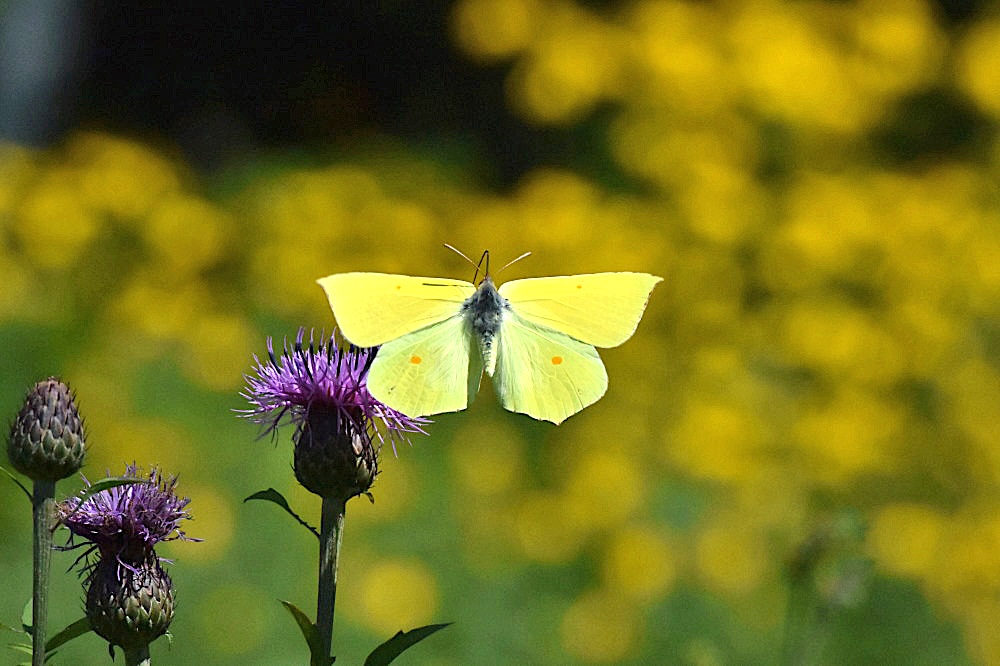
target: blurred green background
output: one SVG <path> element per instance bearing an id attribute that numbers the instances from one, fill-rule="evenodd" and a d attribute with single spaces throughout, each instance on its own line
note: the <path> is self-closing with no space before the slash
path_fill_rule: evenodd
<path id="1" fill-rule="evenodd" d="M 278 598 L 314 612 L 316 542 L 270 505 L 240 500 L 273 485 L 314 523 L 319 504 L 293 482 L 288 431 L 274 445 L 233 414 L 252 355 L 303 326 L 328 329 L 335 323 L 315 279 L 334 272 L 365 270 L 471 278 L 471 268 L 441 243 L 502 262 L 532 251 L 501 278 L 622 270 L 663 275 L 634 339 L 602 354 L 611 376 L 606 398 L 557 428 L 502 411 L 487 386 L 469 411 L 440 417 L 413 445 L 385 451 L 372 505 L 362 497 L 348 505 L 335 639 L 338 663 L 354 664 L 397 629 L 455 621 L 399 661 L 416 664 L 933 664 L 1000 663 L 1000 140 L 1000 8 L 993 2 L 916 0 L 716 1 L 463 0 L 377 3 L 367 10 L 293 3 L 257 17 L 256 8 L 109 10 L 69 43 L 64 82 L 39 97 L 16 95 L 16 58 L 0 68 L 6 142 L 0 152 L 0 409 L 12 419 L 32 382 L 57 373 L 75 389 L 90 432 L 86 475 L 118 474 L 131 461 L 177 474 L 195 519 L 186 530 L 205 542 L 166 544 L 179 601 L 172 647 L 157 641 L 152 658 L 165 663 L 302 664 L 307 653 Z M 30 509 L 13 483 L 0 483 L 0 623 L 16 624 L 30 592 Z M 74 554 L 55 554 L 52 632 L 81 616 L 81 587 L 69 569 Z M 107 663 L 103 642 L 91 635 L 66 647 L 58 663 Z M 25 3 L 0 3 L 8 47 Z M 72 478 L 58 485 L 63 497 L 82 485 Z"/>

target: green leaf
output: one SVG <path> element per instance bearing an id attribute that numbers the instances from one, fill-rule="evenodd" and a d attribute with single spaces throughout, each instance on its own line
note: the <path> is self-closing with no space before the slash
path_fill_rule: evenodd
<path id="1" fill-rule="evenodd" d="M 262 500 L 274 503 L 282 508 L 301 525 L 306 528 L 318 538 L 320 537 L 318 530 L 306 522 L 301 518 L 292 510 L 287 501 L 275 488 L 270 488 L 266 490 L 257 492 L 250 496 L 244 499 L 244 503 L 251 500 Z"/>
<path id="2" fill-rule="evenodd" d="M 27 633 L 23 628 L 19 628 L 10 626 L 0 622 L 0 630 L 9 631 L 20 634 L 24 634 Z"/>
<path id="3" fill-rule="evenodd" d="M 148 479 L 144 479 L 132 477 L 107 477 L 99 480 L 91 484 L 80 496 L 86 501 L 89 497 L 105 490 L 120 486 L 140 483 L 147 484 L 151 483 Z"/>
<path id="4" fill-rule="evenodd" d="M 20 487 L 27 497 L 29 503 L 32 502 L 32 493 L 20 480 L 4 467 L 0 466 L 0 470 L 10 478 L 14 483 Z"/>
<path id="5" fill-rule="evenodd" d="M 399 632 L 387 641 L 376 648 L 368 657 L 363 666 L 385 666 L 389 664 L 405 650 L 436 632 L 450 625 L 452 623 L 445 623 L 424 626 L 407 632 Z"/>
<path id="6" fill-rule="evenodd" d="M 25 632 L 30 635 L 32 634 L 33 624 L 33 602 L 30 598 L 25 605 L 22 611 L 21 622 L 22 620 L 22 627 Z"/>
<path id="7" fill-rule="evenodd" d="M 86 617 L 83 617 L 71 624 L 55 635 L 50 638 L 46 643 L 46 653 L 48 654 L 57 648 L 74 639 L 91 631 L 91 627 Z"/>
<path id="8" fill-rule="evenodd" d="M 282 600 L 281 602 L 292 615 L 299 627 L 302 634 L 306 641 L 311 655 L 310 666 L 329 666 L 334 662 L 334 658 L 323 654 L 322 644 L 316 627 L 305 613 L 299 609 L 292 603 Z"/>

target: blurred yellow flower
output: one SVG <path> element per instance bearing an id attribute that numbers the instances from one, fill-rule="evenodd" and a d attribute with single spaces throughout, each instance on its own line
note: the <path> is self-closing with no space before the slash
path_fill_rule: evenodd
<path id="1" fill-rule="evenodd" d="M 227 244 L 234 234 L 234 227 L 226 214 L 212 204 L 188 194 L 166 197 L 155 206 L 143 228 L 143 232 L 153 257 L 154 266 L 161 260 L 164 264 L 163 269 L 176 278 L 191 275 L 207 268 L 224 257 Z"/>
<path id="2" fill-rule="evenodd" d="M 674 428 L 665 438 L 665 449 L 671 461 L 688 474 L 717 481 L 739 481 L 757 470 L 765 453 L 762 449 L 764 442 L 764 427 L 752 410 L 746 407 L 710 400 L 707 396 L 702 398 L 692 397 L 680 415 Z"/>
<path id="3" fill-rule="evenodd" d="M 863 474 L 892 474 L 898 461 L 898 453 L 902 443 L 899 438 L 904 420 L 902 407 L 871 392 L 844 389 L 828 400 L 807 407 L 794 426 L 793 433 L 799 452 L 806 456 L 801 467 L 821 484 L 842 485 Z"/>
<path id="4" fill-rule="evenodd" d="M 243 372 L 247 363 L 247 350 L 252 349 L 259 336 L 254 328 L 241 316 L 229 313 L 211 313 L 201 312 L 185 335 L 186 347 L 181 355 L 183 366 L 190 377 L 200 384 L 214 390 L 235 389 L 243 384 Z"/>
<path id="5" fill-rule="evenodd" d="M 509 57 L 525 49 L 535 37 L 544 16 L 542 0 L 464 0 L 455 5 L 452 17 L 452 27 L 456 42 L 472 56 L 484 60 L 490 60 Z"/>
<path id="6" fill-rule="evenodd" d="M 767 580 L 769 568 L 774 565 L 762 534 L 743 524 L 737 516 L 729 516 L 718 521 L 698 534 L 696 543 L 695 562 L 700 578 L 711 589 L 734 595 L 745 595 Z"/>
<path id="7" fill-rule="evenodd" d="M 450 455 L 454 478 L 460 494 L 491 498 L 495 501 L 502 496 L 519 489 L 526 475 L 525 444 L 519 434 L 506 419 L 497 418 L 471 422 L 460 428 L 454 438 L 455 445 L 451 447 Z"/>
<path id="8" fill-rule="evenodd" d="M 629 32 L 629 54 L 633 57 L 636 80 L 627 92 L 630 104 L 638 107 L 661 106 L 683 113 L 702 116 L 721 109 L 731 101 L 735 91 L 732 70 L 728 65 L 718 37 L 722 32 L 722 12 L 711 3 L 667 2 L 660 0 L 645 0 L 628 5 L 623 23 Z"/>
<path id="9" fill-rule="evenodd" d="M 740 10 L 728 28 L 728 40 L 733 50 L 732 61 L 751 104 L 765 114 L 779 117 L 795 125 L 811 126 L 843 133 L 852 133 L 861 129 L 865 120 L 863 100 L 852 86 L 830 22 L 834 22 L 844 10 L 828 3 L 811 14 L 811 5 L 779 2 L 755 2 L 738 5 Z"/>
<path id="10" fill-rule="evenodd" d="M 583 9 L 571 3 L 557 3 L 544 30 L 540 32 L 541 37 L 515 65 L 507 81 L 508 98 L 511 106 L 528 120 L 542 124 L 568 124 L 592 109 L 601 98 L 615 93 L 621 67 L 622 46 L 616 33 L 585 13 Z"/>
<path id="11" fill-rule="evenodd" d="M 634 602 L 651 603 L 665 598 L 677 577 L 677 556 L 674 551 L 675 547 L 659 528 L 647 526 L 628 526 L 612 534 L 606 547 L 602 568 L 605 589 L 613 590 Z"/>
<path id="12" fill-rule="evenodd" d="M 417 627 L 431 623 L 434 619 L 439 601 L 437 582 L 432 572 L 418 560 L 398 558 L 369 563 L 364 570 L 355 571 L 354 575 L 360 576 L 363 591 L 359 600 L 361 619 L 368 628 L 378 635 L 391 636 L 402 627 Z"/>
<path id="13" fill-rule="evenodd" d="M 996 117 L 1000 117 L 1000 70 L 995 66 L 1000 58 L 1000 20 L 994 19 L 981 20 L 970 26 L 959 47 L 957 67 L 957 81 L 968 95 L 985 111 Z"/>
<path id="14" fill-rule="evenodd" d="M 566 500 L 577 512 L 586 517 L 586 523 L 590 530 L 599 530 L 615 527 L 628 521 L 640 508 L 648 493 L 648 481 L 640 458 L 625 451 L 613 450 L 610 445 L 602 449 L 587 451 L 578 451 L 571 463 L 570 468 L 564 471 Z"/>
<path id="15" fill-rule="evenodd" d="M 192 609 L 195 617 L 190 624 L 196 629 L 205 643 L 212 646 L 213 650 L 222 655 L 250 655 L 259 649 L 261 643 L 269 634 L 269 625 L 277 620 L 274 601 L 269 592 L 242 581 L 238 583 L 218 584 L 209 586 L 199 598 L 197 607 Z M 240 622 L 233 622 L 231 617 L 240 617 Z M 219 611 L 226 608 L 225 614 Z"/>
<path id="16" fill-rule="evenodd" d="M 575 601 L 567 610 L 561 622 L 560 631 L 563 646 L 567 653 L 586 663 L 615 663 L 627 659 L 636 649 L 644 631 L 642 617 L 635 608 L 621 601 L 613 592 L 604 590 L 586 593 Z"/>
<path id="17" fill-rule="evenodd" d="M 576 506 L 566 497 L 549 492 L 530 491 L 521 496 L 519 505 L 514 508 L 514 526 L 516 543 L 526 558 L 537 561 L 551 563 L 567 562 L 577 555 L 590 529 L 589 518 L 580 507 Z"/>
<path id="18" fill-rule="evenodd" d="M 176 557 L 193 566 L 206 566 L 210 563 L 222 562 L 229 553 L 238 527 L 237 518 L 234 514 L 234 498 L 221 492 L 219 488 L 205 483 L 186 483 L 185 480 L 192 478 L 193 474 L 183 472 L 180 476 L 184 496 L 192 498 L 192 509 L 197 511 L 197 521 L 186 530 L 189 536 L 205 540 L 197 543 L 178 541 L 167 542 L 163 548 L 163 552 L 172 559 Z"/>
<path id="19" fill-rule="evenodd" d="M 947 533 L 948 517 L 938 509 L 929 505 L 909 503 L 888 504 L 877 511 L 871 523 L 868 539 L 870 551 L 879 564 L 892 574 L 920 579 L 933 574 L 939 558 L 943 555 L 943 549 Z"/>
<path id="20" fill-rule="evenodd" d="M 176 165 L 154 149 L 144 144 L 109 134 L 82 132 L 73 136 L 65 148 L 64 160 L 80 170 L 77 175 L 80 200 L 97 213 L 113 215 L 118 223 L 134 225 L 141 230 L 143 217 L 149 213 L 161 197 L 181 189 L 181 177 Z"/>
<path id="21" fill-rule="evenodd" d="M 27 260 L 43 268 L 65 270 L 74 265 L 100 234 L 103 226 L 103 221 L 91 211 L 80 198 L 73 173 L 66 169 L 53 169 L 40 178 L 23 197 L 15 214 L 12 227 Z"/>

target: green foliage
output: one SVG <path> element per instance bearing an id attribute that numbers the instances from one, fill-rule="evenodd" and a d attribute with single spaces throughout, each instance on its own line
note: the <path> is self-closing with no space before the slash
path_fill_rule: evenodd
<path id="1" fill-rule="evenodd" d="M 393 661 L 406 650 L 429 636 L 446 627 L 452 623 L 443 623 L 418 628 L 407 632 L 399 631 L 391 638 L 376 648 L 365 660 L 364 666 L 386 666 Z"/>
<path id="2" fill-rule="evenodd" d="M 294 618 L 309 648 L 310 654 L 310 666 L 328 666 L 336 661 L 334 657 L 324 654 L 323 646 L 323 642 L 319 635 L 316 627 L 305 613 L 296 606 L 290 602 L 284 601 L 280 601 Z"/>
<path id="3" fill-rule="evenodd" d="M 245 498 L 244 503 L 251 500 L 259 500 L 272 502 L 280 507 L 301 525 L 307 529 L 319 539 L 319 533 L 317 529 L 306 522 L 296 513 L 292 509 L 283 495 L 273 488 L 269 488 L 266 490 L 257 492 Z"/>
<path id="4" fill-rule="evenodd" d="M 14 483 L 24 492 L 30 505 L 32 498 L 32 494 L 30 490 L 12 473 L 5 468 L 0 465 L 0 470 Z"/>

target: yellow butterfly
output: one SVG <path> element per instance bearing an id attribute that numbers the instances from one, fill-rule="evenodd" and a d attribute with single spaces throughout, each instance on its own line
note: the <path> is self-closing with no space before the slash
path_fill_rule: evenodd
<path id="1" fill-rule="evenodd" d="M 462 280 L 361 272 L 337 274 L 316 280 L 325 292 L 343 335 L 353 344 L 363 347 L 381 345 L 367 378 L 368 389 L 377 400 L 412 417 L 466 409 L 478 391 L 483 369 L 491 376 L 503 408 L 557 424 L 604 396 L 608 375 L 595 347 L 616 347 L 633 335 L 653 289 L 662 278 L 644 273 L 614 272 L 513 280 L 496 288 L 488 273 L 477 286 Z"/>

